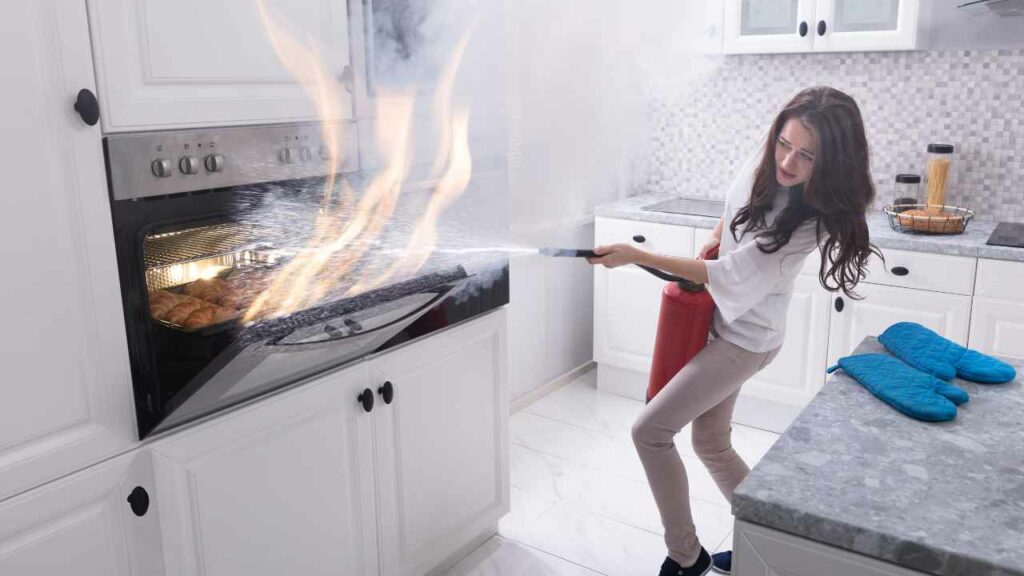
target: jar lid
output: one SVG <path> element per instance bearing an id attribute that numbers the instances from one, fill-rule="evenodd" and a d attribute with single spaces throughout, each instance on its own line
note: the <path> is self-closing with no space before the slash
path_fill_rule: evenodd
<path id="1" fill-rule="evenodd" d="M 932 153 L 949 154 L 954 152 L 954 146 L 950 144 L 929 144 L 927 147 L 927 152 Z"/>
<path id="2" fill-rule="evenodd" d="M 904 183 L 917 184 L 921 182 L 921 177 L 917 174 L 897 174 L 894 180 L 898 183 Z"/>

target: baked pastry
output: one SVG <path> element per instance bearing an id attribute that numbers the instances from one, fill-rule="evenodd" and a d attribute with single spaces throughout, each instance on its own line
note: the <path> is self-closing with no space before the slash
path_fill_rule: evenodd
<path id="1" fill-rule="evenodd" d="M 178 302 L 176 295 L 163 290 L 149 291 L 149 305 L 151 317 L 158 320 L 164 320 L 167 314 Z"/>
<path id="2" fill-rule="evenodd" d="M 187 296 L 182 296 L 180 302 L 163 318 L 168 322 L 180 326 L 186 321 L 193 312 L 207 304 L 201 300 Z"/>
<path id="3" fill-rule="evenodd" d="M 226 292 L 228 287 L 227 283 L 223 280 L 219 278 L 214 278 L 210 279 L 202 279 L 191 282 L 184 289 L 184 294 L 215 304 L 219 304 Z"/>
<path id="4" fill-rule="evenodd" d="M 180 325 L 189 330 L 195 330 L 230 320 L 236 316 L 236 312 L 216 305 L 206 304 L 193 311 Z"/>

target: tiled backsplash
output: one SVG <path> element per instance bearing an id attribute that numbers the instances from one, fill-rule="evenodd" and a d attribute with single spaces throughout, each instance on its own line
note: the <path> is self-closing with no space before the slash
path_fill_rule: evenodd
<path id="1" fill-rule="evenodd" d="M 871 149 L 871 163 L 880 206 L 894 199 L 894 176 L 899 173 L 920 173 L 928 142 L 955 143 L 959 184 L 948 196 L 947 202 L 975 209 L 981 219 L 1024 221 L 1024 50 L 862 53 L 731 56 L 702 84 L 677 100 L 652 102 L 653 141 L 645 191 L 720 198 L 737 168 L 764 135 L 777 112 L 800 89 L 814 85 L 830 85 L 853 95 L 862 110 Z"/>

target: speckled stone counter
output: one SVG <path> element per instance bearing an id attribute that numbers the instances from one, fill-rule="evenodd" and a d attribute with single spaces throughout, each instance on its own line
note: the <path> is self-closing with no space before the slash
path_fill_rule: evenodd
<path id="1" fill-rule="evenodd" d="M 995 228 L 995 223 L 975 220 L 969 223 L 964 234 L 943 236 L 906 234 L 892 230 L 885 215 L 877 212 L 869 217 L 871 240 L 881 248 L 1016 261 L 1024 262 L 1024 248 L 997 247 L 985 245 L 987 240 Z M 671 224 L 701 228 L 713 228 L 717 222 L 716 218 L 675 214 L 645 210 L 644 207 L 673 197 L 664 195 L 644 194 L 621 201 L 600 206 L 595 209 L 595 216 Z"/>
<path id="2" fill-rule="evenodd" d="M 735 517 L 931 574 L 955 576 L 1024 575 L 1024 388 L 1018 364 L 1018 380 L 1004 385 L 983 385 L 954 381 L 968 392 L 971 400 L 960 408 L 956 420 L 944 423 L 925 423 L 908 418 L 884 404 L 841 371 L 832 375 L 821 391 L 748 476 L 735 493 L 732 504 Z M 858 346 L 857 353 L 885 352 L 883 347 L 871 337 Z"/>

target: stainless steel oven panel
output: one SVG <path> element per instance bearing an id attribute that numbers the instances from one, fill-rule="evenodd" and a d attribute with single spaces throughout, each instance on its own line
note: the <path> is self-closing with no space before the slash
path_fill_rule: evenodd
<path id="1" fill-rule="evenodd" d="M 335 122 L 327 124 L 337 133 L 340 150 L 336 164 L 329 166 L 327 149 L 323 146 L 322 123 L 315 123 L 169 131 L 110 135 L 105 139 L 113 200 L 134 199 L 266 182 L 321 176 L 331 173 L 354 172 L 360 167 L 357 130 L 355 122 Z"/>

